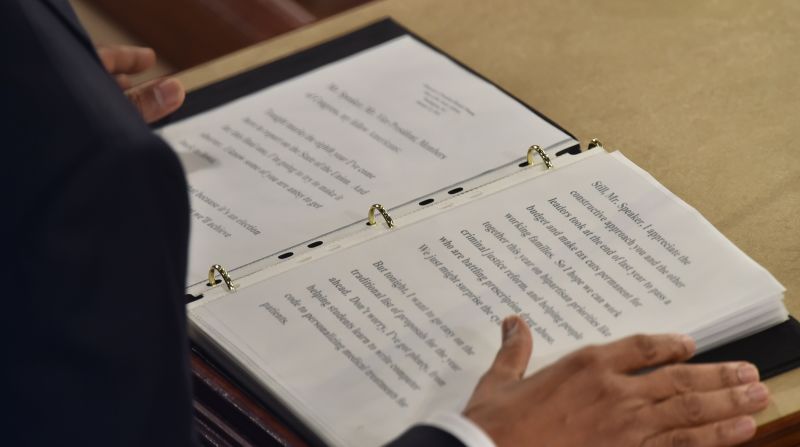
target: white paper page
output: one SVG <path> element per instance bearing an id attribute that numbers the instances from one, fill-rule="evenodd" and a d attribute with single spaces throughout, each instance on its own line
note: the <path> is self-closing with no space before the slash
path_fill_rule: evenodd
<path id="1" fill-rule="evenodd" d="M 529 372 L 538 369 L 569 351 L 586 344 L 605 342 L 638 332 L 697 332 L 705 318 L 747 306 L 747 300 L 765 296 L 778 298 L 783 290 L 774 278 L 724 238 L 695 211 L 619 156 L 602 153 L 406 227 L 399 227 L 382 236 L 317 261 L 304 265 L 192 310 L 191 318 L 225 339 L 221 343 L 256 366 L 255 374 L 279 382 L 301 406 L 297 411 L 313 420 L 314 428 L 341 445 L 379 445 L 438 408 L 459 411 L 499 347 L 501 318 L 514 313 L 521 315 L 534 332 L 534 354 Z"/>
<path id="2" fill-rule="evenodd" d="M 179 154 L 187 172 L 191 195 L 192 221 L 188 285 L 202 281 L 210 264 L 219 263 L 231 270 L 362 219 L 370 205 L 377 202 L 391 208 L 521 158 L 531 143 L 546 147 L 572 139 L 504 93 L 408 35 L 380 45 L 161 130 L 161 134 Z"/>

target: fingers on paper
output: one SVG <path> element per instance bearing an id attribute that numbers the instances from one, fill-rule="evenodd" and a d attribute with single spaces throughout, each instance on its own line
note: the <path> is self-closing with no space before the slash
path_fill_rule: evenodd
<path id="1" fill-rule="evenodd" d="M 502 344 L 490 368 L 481 380 L 481 386 L 493 387 L 499 385 L 519 381 L 522 377 L 527 368 L 532 353 L 533 343 L 531 332 L 523 320 L 515 316 L 504 319 L 502 326 Z"/>

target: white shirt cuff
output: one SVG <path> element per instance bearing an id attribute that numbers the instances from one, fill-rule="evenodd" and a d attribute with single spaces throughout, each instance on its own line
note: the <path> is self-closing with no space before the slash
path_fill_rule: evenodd
<path id="1" fill-rule="evenodd" d="M 423 422 L 426 424 L 438 428 L 447 432 L 456 438 L 468 447 L 496 447 L 494 443 L 485 432 L 470 420 L 460 414 L 453 412 L 438 412 Z"/>

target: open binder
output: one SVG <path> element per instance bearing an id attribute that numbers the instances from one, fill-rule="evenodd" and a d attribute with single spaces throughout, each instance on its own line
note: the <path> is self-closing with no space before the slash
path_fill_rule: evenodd
<path id="1" fill-rule="evenodd" d="M 753 363 L 758 367 L 763 380 L 800 367 L 800 322 L 792 315 L 785 322 L 728 343 L 700 353 L 691 359 L 688 363 L 705 363 L 743 360 Z M 231 292 L 235 292 L 238 286 L 224 267 L 215 263 L 208 270 L 208 282 L 204 285 L 209 289 L 220 286 Z M 387 230 L 395 227 L 394 220 L 386 209 L 380 204 L 373 204 L 368 209 L 365 221 L 367 226 L 377 225 L 376 213 L 382 217 Z M 548 170 L 554 166 L 548 156 L 539 146 L 534 145 L 529 148 L 525 161 L 519 163 L 519 167 L 523 168 L 534 164 L 534 155 L 539 156 Z M 587 150 L 597 147 L 602 148 L 602 142 L 593 138 L 587 145 Z M 203 297 L 202 293 L 198 295 L 187 294 L 187 302 L 191 303 Z M 286 254 L 293 254 L 293 248 L 276 257 L 280 259 L 287 259 Z M 460 186 L 449 190 L 453 194 L 458 194 L 464 191 Z M 780 349 L 764 349 L 765 346 L 776 346 Z M 421 201 L 418 205 L 423 206 L 434 203 L 431 201 L 423 204 Z M 203 353 L 203 348 L 198 346 L 199 352 Z"/>
<path id="2" fill-rule="evenodd" d="M 453 208 L 477 199 L 486 187 L 499 188 L 512 177 L 525 170 L 542 170 L 539 175 L 544 179 L 558 162 L 581 154 L 580 148 L 569 133 L 526 105 L 529 110 L 573 139 L 548 147 L 531 146 L 523 157 L 464 180 L 399 204 L 364 204 L 364 219 L 319 235 L 312 234 L 302 242 L 273 253 L 265 253 L 263 258 L 244 265 L 229 266 L 216 263 L 216 259 L 208 259 L 208 282 L 194 285 L 187 290 L 187 301 L 195 302 L 229 293 L 235 298 L 238 289 L 247 289 L 304 263 L 332 255 L 323 252 L 336 251 L 349 240 L 358 239 L 352 246 L 375 238 L 379 234 L 393 231 L 398 216 L 417 222 L 437 213 L 432 209 L 452 203 Z M 190 93 L 183 108 L 157 126 L 162 127 L 205 112 L 250 94 L 402 36 L 409 36 L 431 46 L 390 19 L 386 19 L 338 38 Z M 731 360 L 749 360 L 759 367 L 762 378 L 768 378 L 800 366 L 800 325 L 792 316 L 786 321 L 701 353 L 691 361 L 696 362 Z M 191 321 L 194 347 L 268 405 L 296 424 L 317 444 L 329 443 L 330 438 L 319 435 L 317 426 L 305 431 L 308 422 L 282 391 L 267 387 L 240 364 L 234 362 L 226 345 L 215 339 L 213 334 Z M 587 144 L 587 152 L 604 150 L 602 144 L 595 139 Z M 459 65 L 474 75 L 479 76 L 460 63 Z"/>

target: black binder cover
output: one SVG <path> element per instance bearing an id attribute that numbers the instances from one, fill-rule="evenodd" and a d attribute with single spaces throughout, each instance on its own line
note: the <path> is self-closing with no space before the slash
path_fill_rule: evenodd
<path id="1" fill-rule="evenodd" d="M 389 17 L 370 25 L 329 41 L 293 54 L 189 93 L 183 106 L 177 112 L 153 125 L 155 129 L 209 110 L 229 102 L 403 35 L 410 35 L 451 59 L 460 66 L 493 85 L 548 122 L 575 139 L 574 136 L 540 113 L 501 88 L 401 26 Z M 800 366 L 800 323 L 791 316 L 786 322 L 763 331 L 696 356 L 689 362 L 696 363 L 742 360 L 751 362 L 757 366 L 763 379 L 775 376 Z M 269 390 L 257 389 L 254 381 L 241 371 L 231 370 L 224 353 L 207 340 L 192 348 L 209 360 L 214 358 L 216 367 L 256 396 L 271 409 L 279 414 L 297 428 L 315 445 L 322 443 L 314 434 L 298 423 L 297 419 L 271 396 Z M 574 146 L 557 154 L 581 152 L 579 146 Z"/>
<path id="2" fill-rule="evenodd" d="M 796 368 L 800 366 L 800 324 L 795 318 L 790 316 L 789 320 L 763 331 L 703 353 L 694 357 L 689 363 L 702 363 L 741 360 L 749 361 L 757 366 L 763 379 L 773 377 Z"/>

